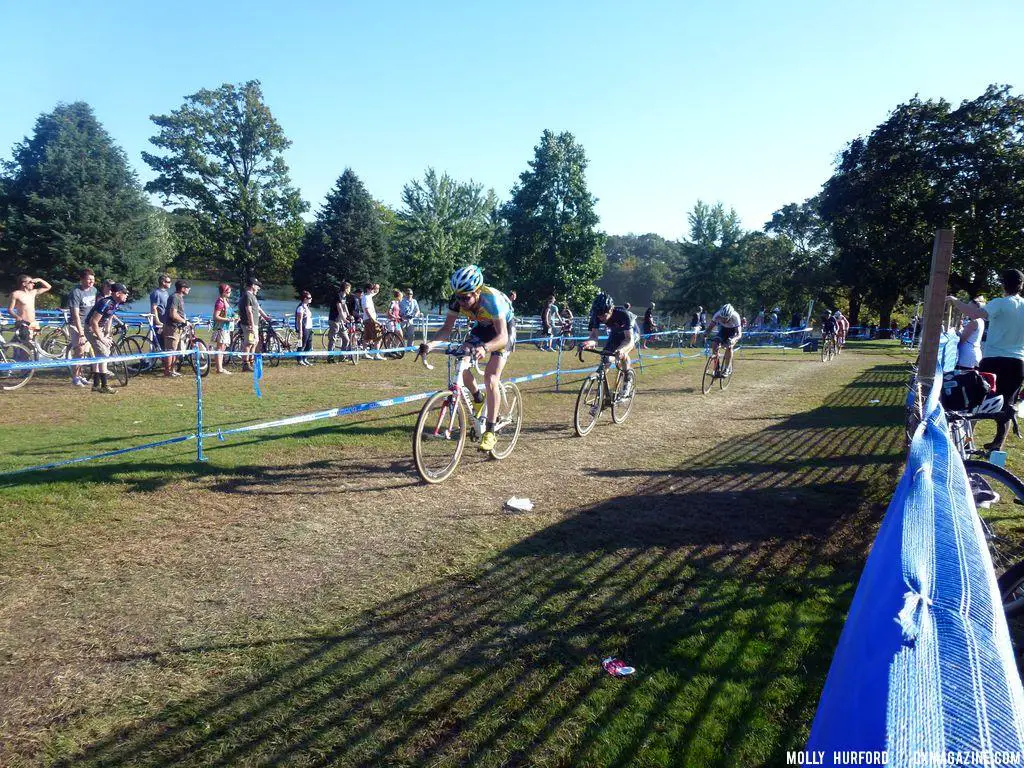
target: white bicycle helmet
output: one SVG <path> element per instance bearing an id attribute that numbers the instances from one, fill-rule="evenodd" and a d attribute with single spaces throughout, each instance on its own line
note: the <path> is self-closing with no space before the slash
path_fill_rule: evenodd
<path id="1" fill-rule="evenodd" d="M 834 317 L 838 319 L 839 318 L 843 316 L 840 310 L 838 310 L 838 309 L 834 311 L 833 316 Z"/>
<path id="2" fill-rule="evenodd" d="M 972 415 L 993 415 L 997 414 L 1003 410 L 1004 403 L 1004 399 L 1003 395 L 992 395 L 983 399 L 980 404 L 970 411 Z"/>
<path id="3" fill-rule="evenodd" d="M 450 284 L 452 289 L 458 293 L 469 293 L 478 289 L 483 283 L 483 277 L 482 272 L 478 266 L 474 265 L 467 265 L 455 271 L 450 278 Z"/>
<path id="4" fill-rule="evenodd" d="M 735 311 L 732 305 L 727 303 L 720 308 L 716 314 L 720 316 L 727 316 L 733 314 Z"/>

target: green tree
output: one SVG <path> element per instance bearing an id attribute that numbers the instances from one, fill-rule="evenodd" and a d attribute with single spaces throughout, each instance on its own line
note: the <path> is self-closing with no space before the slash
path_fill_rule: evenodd
<path id="1" fill-rule="evenodd" d="M 735 210 L 726 211 L 722 203 L 710 205 L 699 199 L 688 215 L 689 238 L 681 244 L 682 265 L 678 272 L 676 281 L 666 302 L 667 309 L 686 314 L 698 305 L 710 308 L 728 301 L 741 308 L 742 303 L 736 292 L 747 290 L 742 281 L 742 253 L 739 246 L 744 234 Z"/>
<path id="2" fill-rule="evenodd" d="M 492 215 L 498 204 L 492 190 L 484 194 L 482 185 L 473 182 L 461 183 L 444 174 L 439 175 L 429 167 L 421 180 L 415 180 L 405 185 L 402 196 L 403 206 L 398 212 L 395 230 L 396 268 L 396 277 L 403 284 L 414 288 L 425 298 L 440 302 L 450 295 L 449 278 L 457 267 L 471 263 L 480 263 L 490 247 L 496 232 Z M 494 283 L 494 275 L 487 275 L 488 282 Z"/>
<path id="3" fill-rule="evenodd" d="M 563 296 L 575 306 L 587 306 L 593 296 L 603 268 L 603 234 L 596 229 L 599 220 L 595 211 L 596 200 L 587 189 L 585 174 L 587 163 L 584 151 L 568 131 L 558 134 L 545 130 L 527 171 L 523 172 L 504 211 L 508 226 L 505 250 L 511 278 L 521 290 L 528 306 L 539 309 L 546 295 L 552 293 Z"/>
<path id="4" fill-rule="evenodd" d="M 313 223 L 307 228 L 296 260 L 292 269 L 293 282 L 297 290 L 309 290 L 315 303 L 324 304 L 335 295 L 341 282 L 348 279 L 355 287 L 366 283 L 386 280 L 388 273 L 388 257 L 385 248 L 385 226 L 379 205 L 374 201 L 359 178 L 351 169 L 347 168 L 339 178 Z"/>
<path id="5" fill-rule="evenodd" d="M 55 285 L 57 297 L 77 283 L 77 272 L 84 267 L 92 268 L 98 276 L 125 282 L 133 291 L 143 291 L 172 257 L 172 245 L 162 212 L 148 204 L 125 154 L 98 121 L 88 103 L 59 104 L 54 111 L 38 117 L 33 135 L 15 146 L 12 161 L 5 163 L 0 208 L 3 236 L 0 240 L 0 275 L 7 282 L 20 271 L 43 276 Z"/>
<path id="6" fill-rule="evenodd" d="M 608 235 L 604 243 L 605 265 L 600 283 L 602 289 L 610 293 L 618 303 L 629 302 L 637 306 L 649 304 L 653 300 L 661 301 L 670 295 L 676 272 L 681 266 L 679 244 L 652 233 L 641 235 Z"/>
<path id="7" fill-rule="evenodd" d="M 244 279 L 260 272 L 264 278 L 279 279 L 289 275 L 304 228 L 301 215 L 308 207 L 291 185 L 282 153 L 291 144 L 264 102 L 259 81 L 250 81 L 239 86 L 226 84 L 215 90 L 204 89 L 186 98 L 183 106 L 169 114 L 150 117 L 160 130 L 150 141 L 165 154 L 143 153 L 143 159 L 158 175 L 145 189 L 160 195 L 165 203 L 192 218 L 194 234 L 191 241 L 209 248 L 208 258 Z"/>

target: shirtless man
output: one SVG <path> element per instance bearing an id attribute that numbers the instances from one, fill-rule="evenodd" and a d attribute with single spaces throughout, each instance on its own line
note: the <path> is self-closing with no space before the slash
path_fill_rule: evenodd
<path id="1" fill-rule="evenodd" d="M 51 290 L 52 286 L 46 281 L 40 278 L 33 278 L 26 275 L 20 275 L 17 280 L 18 288 L 11 295 L 9 310 L 11 314 L 15 319 L 15 334 L 18 341 L 29 343 L 40 326 L 36 323 L 35 307 L 36 297 Z"/>

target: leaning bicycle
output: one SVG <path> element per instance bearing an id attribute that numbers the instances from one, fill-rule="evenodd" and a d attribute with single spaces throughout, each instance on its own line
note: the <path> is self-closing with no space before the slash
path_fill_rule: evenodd
<path id="1" fill-rule="evenodd" d="M 725 343 L 720 341 L 709 341 L 705 352 L 708 357 L 703 373 L 702 382 L 702 394 L 708 394 L 717 379 L 721 390 L 725 390 L 729 385 L 733 377 L 736 363 L 736 349 L 732 350 L 731 369 L 727 373 L 724 360 L 725 352 Z"/>
<path id="2" fill-rule="evenodd" d="M 482 375 L 470 352 L 460 347 L 449 348 L 446 354 L 457 359 L 458 363 L 449 388 L 436 393 L 426 401 L 418 417 L 413 437 L 413 454 L 415 466 L 421 478 L 428 483 L 439 483 L 450 477 L 460 462 L 467 439 L 478 441 L 485 430 L 484 403 L 474 403 L 469 391 L 462 381 L 463 374 L 472 367 Z M 500 382 L 499 412 L 493 430 L 497 438 L 496 446 L 488 452 L 491 458 L 499 460 L 509 457 L 515 447 L 522 427 L 523 408 L 520 390 L 513 382 Z M 432 370 L 424 355 L 422 361 L 424 366 Z"/>
<path id="3" fill-rule="evenodd" d="M 613 423 L 620 424 L 626 421 L 636 395 L 636 374 L 633 369 L 623 370 L 615 365 L 616 352 L 579 348 L 578 358 L 583 361 L 582 353 L 587 352 L 600 355 L 601 359 L 596 370 L 583 381 L 577 398 L 573 421 L 574 430 L 578 436 L 583 437 L 593 429 L 603 410 L 610 409 Z M 614 386 L 610 383 L 609 372 L 614 366 L 617 372 Z"/>

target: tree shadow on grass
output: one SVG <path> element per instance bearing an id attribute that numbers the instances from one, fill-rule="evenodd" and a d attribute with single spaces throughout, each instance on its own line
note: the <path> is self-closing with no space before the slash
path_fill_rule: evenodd
<path id="1" fill-rule="evenodd" d="M 803 742 L 879 510 L 865 508 L 862 498 L 871 485 L 886 485 L 903 452 L 901 423 L 856 429 L 829 425 L 827 402 L 814 425 L 801 418 L 713 448 L 692 462 L 654 478 L 636 493 L 589 507 L 506 550 L 470 572 L 461 573 L 382 604 L 329 633 L 267 641 L 177 649 L 154 656 L 158 664 L 174 656 L 201 657 L 208 666 L 241 653 L 253 675 L 221 684 L 95 742 L 61 764 L 140 766 L 274 764 L 333 765 L 777 765 Z M 883 403 L 902 397 L 903 371 L 871 380 Z M 618 655 L 639 670 L 632 678 L 617 680 L 601 671 L 600 658 Z M 138 661 L 115 659 L 129 671 Z"/>

